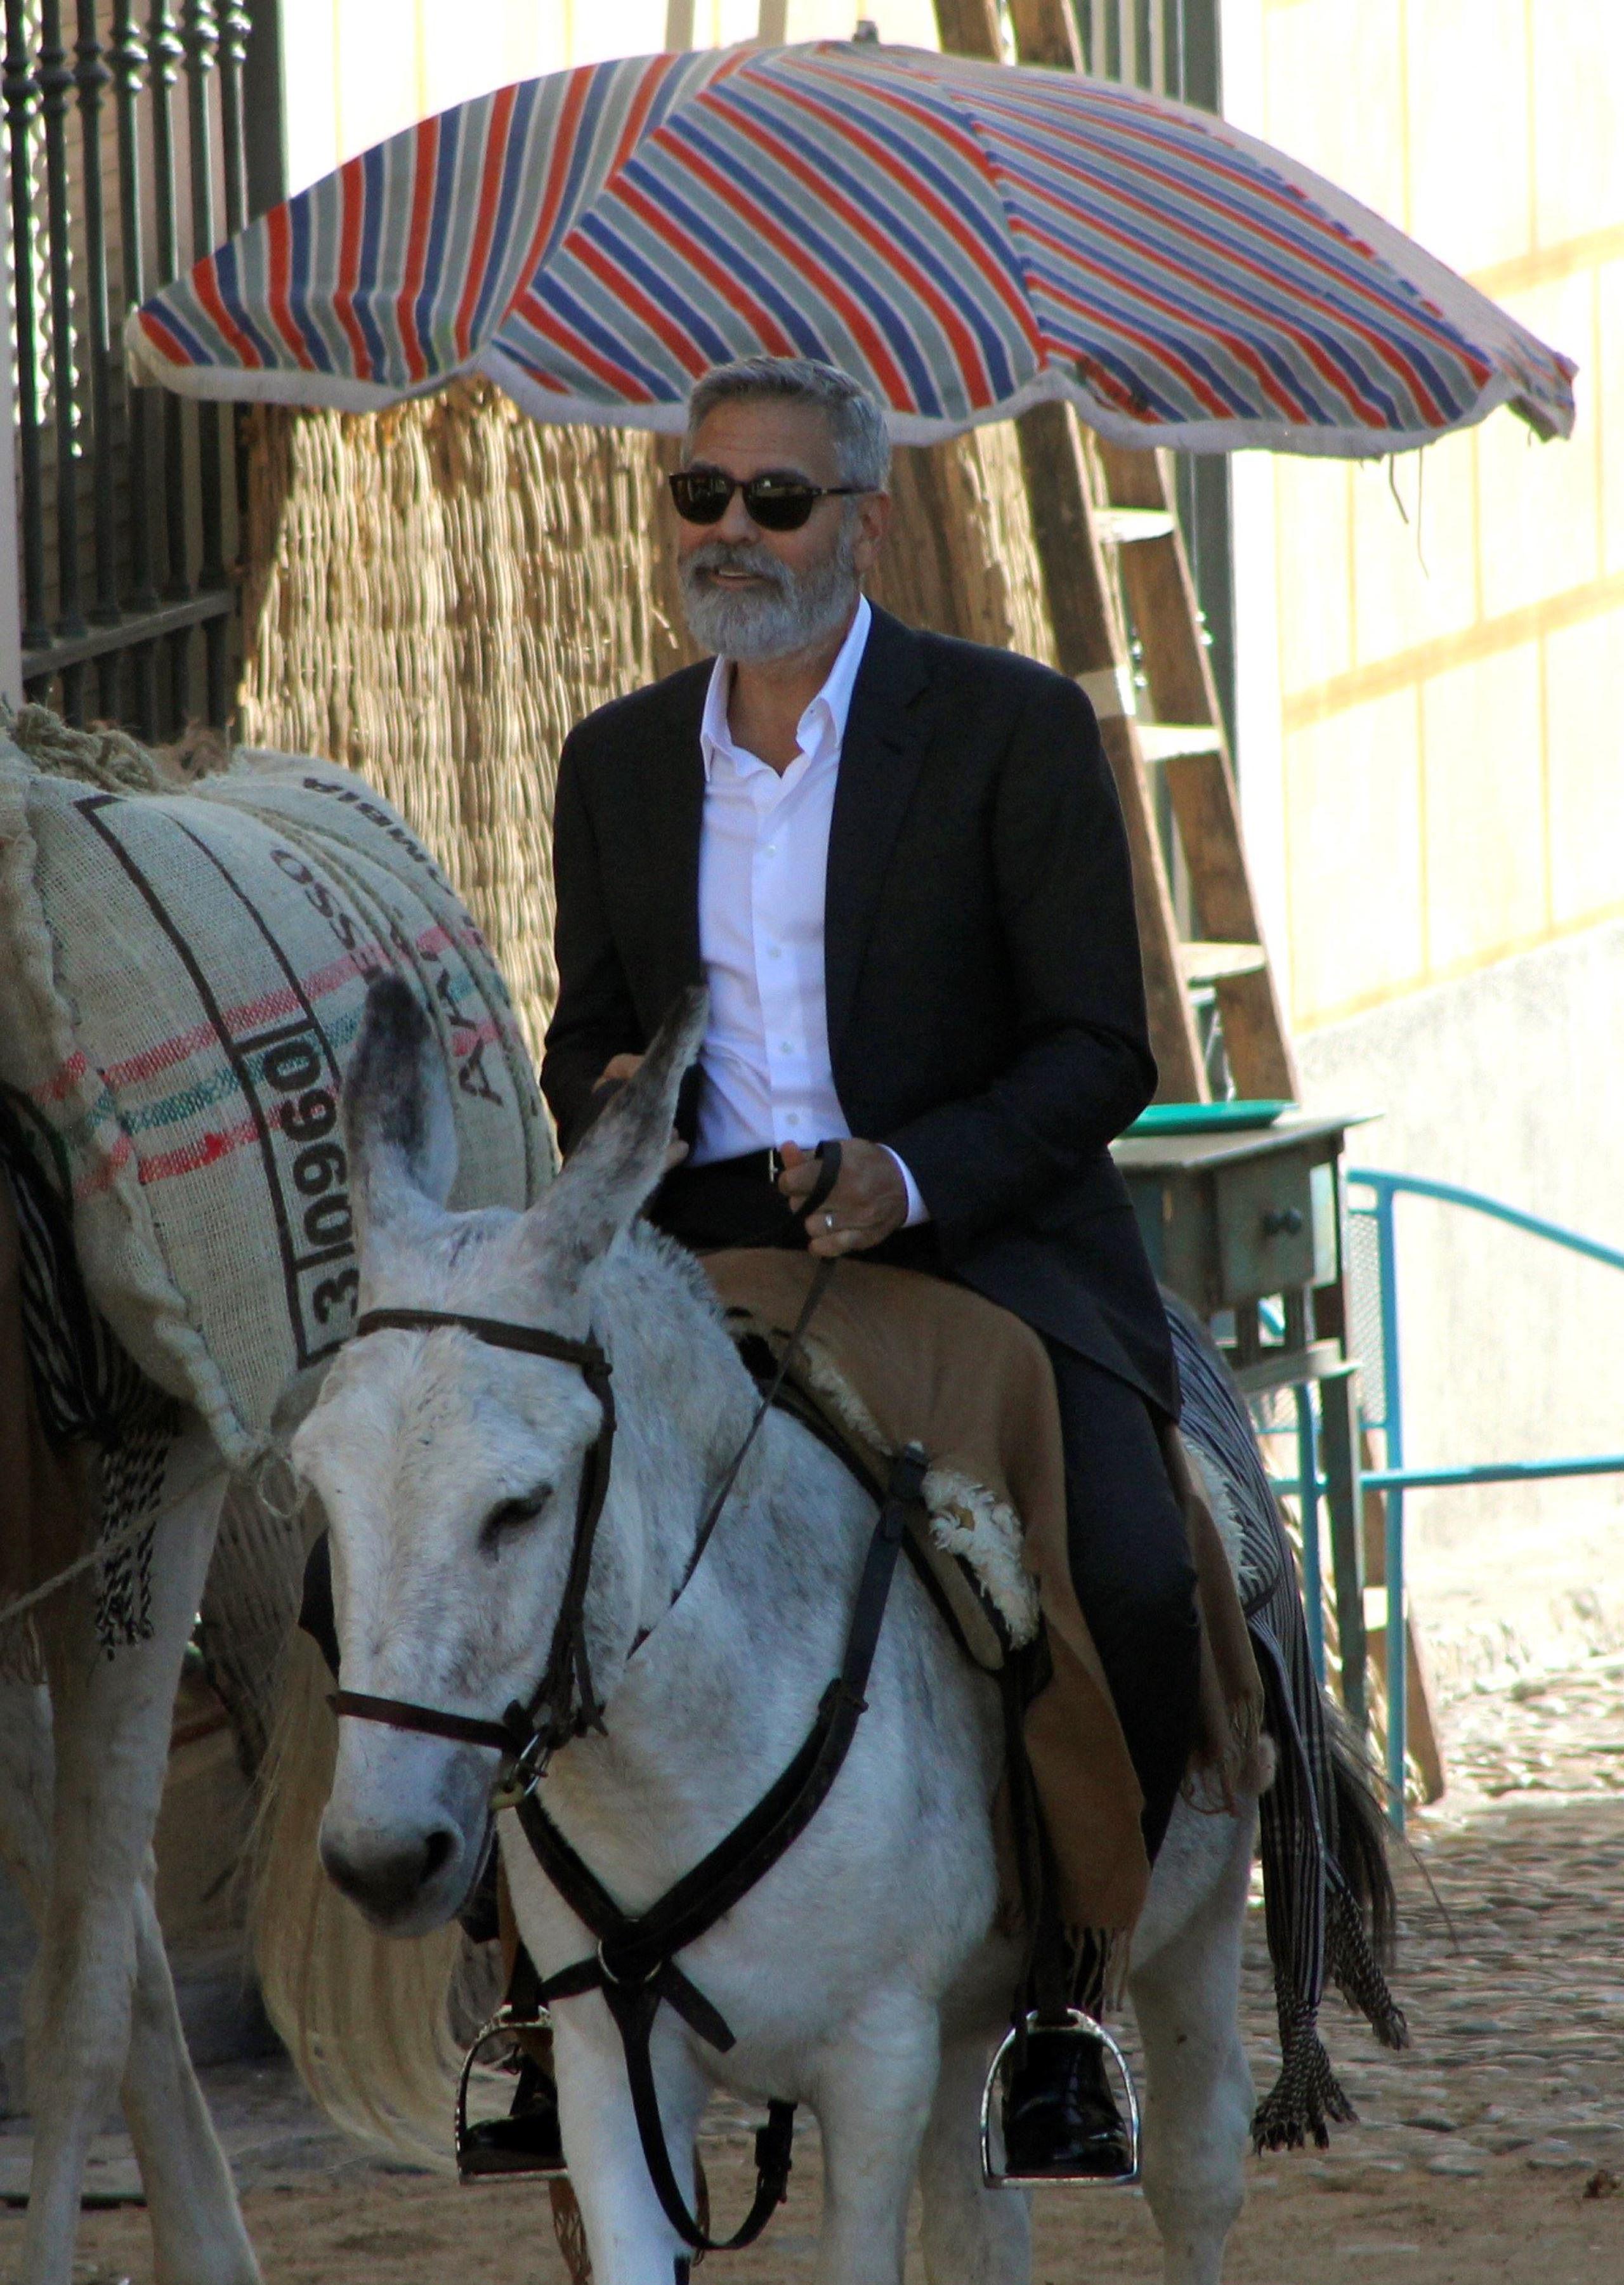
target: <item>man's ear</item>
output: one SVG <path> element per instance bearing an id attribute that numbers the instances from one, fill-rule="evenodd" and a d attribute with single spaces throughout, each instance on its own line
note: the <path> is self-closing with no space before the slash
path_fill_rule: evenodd
<path id="1" fill-rule="evenodd" d="M 456 1175 L 457 1145 L 452 1105 L 443 1051 L 412 989 L 397 974 L 387 973 L 371 982 L 356 1048 L 342 1085 L 342 1113 L 353 1205 L 360 1241 L 414 1204 L 443 1206 Z"/>
<path id="2" fill-rule="evenodd" d="M 571 1153 L 561 1172 L 527 1215 L 526 1222 L 553 1273 L 570 1276 L 600 1256 L 629 1224 L 662 1180 L 681 1084 L 702 1042 L 709 1015 L 709 994 L 696 986 L 685 992 L 667 1012 L 634 1077 L 619 1088 Z"/>
<path id="3" fill-rule="evenodd" d="M 877 492 L 865 496 L 856 503 L 856 528 L 853 537 L 851 556 L 853 568 L 859 579 L 866 577 L 880 558 L 890 523 L 893 502 L 888 493 Z"/>

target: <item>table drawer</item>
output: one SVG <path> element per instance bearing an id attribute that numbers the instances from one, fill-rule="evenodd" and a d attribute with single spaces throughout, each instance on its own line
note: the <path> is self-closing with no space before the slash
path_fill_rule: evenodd
<path id="1" fill-rule="evenodd" d="M 1291 1152 L 1218 1171 L 1214 1174 L 1220 1306 L 1230 1306 L 1314 1283 L 1316 1277 L 1315 1211 L 1312 1167 L 1307 1154 Z"/>

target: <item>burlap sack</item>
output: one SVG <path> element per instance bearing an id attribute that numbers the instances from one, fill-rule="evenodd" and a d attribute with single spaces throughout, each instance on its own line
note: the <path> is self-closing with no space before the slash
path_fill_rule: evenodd
<path id="1" fill-rule="evenodd" d="M 276 1406 L 298 1373 L 333 1353 L 352 1325 L 357 1273 L 337 1096 L 372 972 L 389 964 L 413 983 L 443 1045 L 452 1075 L 461 1163 L 452 1204 L 526 1205 L 552 1174 L 553 1144 L 504 985 L 469 915 L 426 849 L 365 781 L 329 765 L 261 752 L 185 790 L 136 789 L 44 769 L 0 738 L 0 1077 L 35 1154 L 72 1209 L 76 1253 L 93 1300 L 150 1378 L 202 1413 L 231 1464 L 244 1467 L 263 1449 Z"/>

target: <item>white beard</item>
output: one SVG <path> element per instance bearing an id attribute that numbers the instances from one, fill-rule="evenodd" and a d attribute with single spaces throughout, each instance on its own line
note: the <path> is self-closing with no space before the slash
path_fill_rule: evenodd
<path id="1" fill-rule="evenodd" d="M 852 558 L 853 527 L 844 518 L 834 549 L 822 563 L 797 578 L 760 543 L 707 542 L 684 561 L 679 570 L 685 613 L 693 639 L 705 648 L 736 662 L 753 663 L 785 657 L 810 648 L 836 633 L 851 615 L 859 589 Z M 721 569 L 747 570 L 770 582 L 772 592 L 735 592 L 715 583 L 707 574 Z"/>

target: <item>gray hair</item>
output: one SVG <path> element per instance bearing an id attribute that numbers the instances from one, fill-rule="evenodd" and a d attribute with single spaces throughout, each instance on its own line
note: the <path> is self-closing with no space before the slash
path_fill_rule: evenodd
<path id="1" fill-rule="evenodd" d="M 697 429 L 718 405 L 734 401 L 773 400 L 809 403 L 822 410 L 831 431 L 843 483 L 868 491 L 885 491 L 890 479 L 890 444 L 883 412 L 875 396 L 859 381 L 831 365 L 810 358 L 784 358 L 757 355 L 709 370 L 695 385 L 689 398 L 684 458 L 691 458 Z"/>

